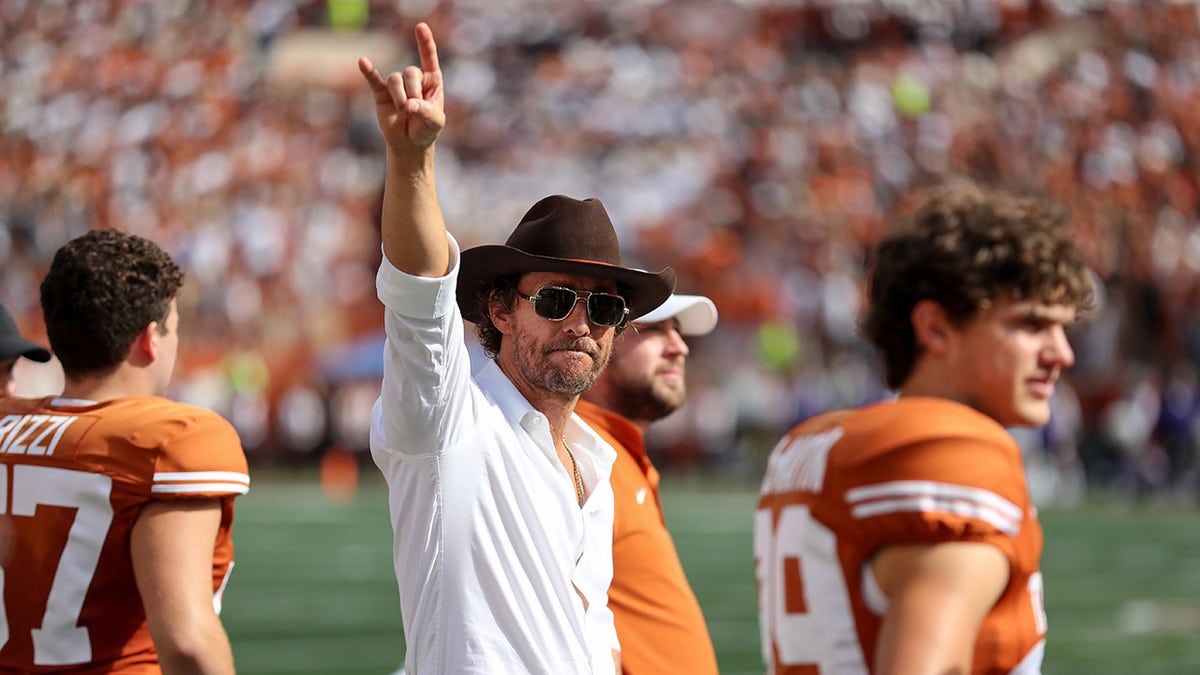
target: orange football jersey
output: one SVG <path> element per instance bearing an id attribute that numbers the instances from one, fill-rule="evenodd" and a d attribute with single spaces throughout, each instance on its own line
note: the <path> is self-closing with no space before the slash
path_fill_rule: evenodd
<path id="1" fill-rule="evenodd" d="M 613 552 L 613 576 L 608 595 L 620 644 L 623 672 L 629 675 L 668 673 L 686 673 L 690 675 L 715 675 L 718 671 L 715 653 L 700 606 L 689 584 L 663 517 L 659 497 L 659 474 L 645 453 L 642 432 L 636 425 L 617 414 L 580 399 L 574 411 L 618 451 L 611 478 L 615 506 Z"/>
<path id="2" fill-rule="evenodd" d="M 231 532 L 234 496 L 248 492 L 247 461 L 233 426 L 211 411 L 155 397 L 135 397 L 88 405 L 51 405 L 52 399 L 0 399 L 0 584 L 4 593 L 0 617 L 0 672 L 157 673 L 160 669 L 133 574 L 129 544 L 130 532 L 144 505 L 152 500 L 221 499 L 222 519 L 213 554 L 214 607 L 219 607 L 221 593 L 233 563 Z"/>
<path id="3" fill-rule="evenodd" d="M 981 625 L 975 644 L 973 673 L 1039 673 L 1047 623 L 1042 607 L 1042 579 L 1038 568 L 1043 534 L 1028 495 L 1019 447 L 1000 424 L 967 406 L 942 399 L 912 397 L 819 415 L 793 428 L 772 451 L 762 486 L 754 533 L 755 563 L 763 656 L 771 674 L 844 675 L 872 673 L 880 626 L 887 602 L 868 566 L 874 553 L 887 545 L 968 541 L 992 543 L 1006 555 L 1011 569 L 1008 585 Z"/>

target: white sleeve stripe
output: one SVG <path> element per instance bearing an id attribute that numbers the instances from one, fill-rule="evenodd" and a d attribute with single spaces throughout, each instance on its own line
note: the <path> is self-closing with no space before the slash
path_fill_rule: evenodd
<path id="1" fill-rule="evenodd" d="M 982 507 L 994 510 L 1011 519 L 1018 520 L 1022 518 L 1022 509 L 1011 501 L 990 490 L 951 483 L 932 481 L 893 481 L 859 487 L 846 491 L 847 502 L 855 503 L 883 497 L 928 497 L 936 499 L 961 500 L 976 503 Z"/>
<path id="2" fill-rule="evenodd" d="M 153 476 L 153 482 L 177 482 L 203 480 L 213 480 L 239 482 L 249 485 L 249 477 L 246 473 L 219 471 L 198 471 L 194 472 L 156 472 Z"/>
<path id="3" fill-rule="evenodd" d="M 218 483 L 199 483 L 156 485 L 152 487 L 151 492 L 157 494 L 213 493 L 244 494 L 248 493 L 248 485 L 230 482 L 220 482 Z"/>
<path id="4" fill-rule="evenodd" d="M 958 517 L 964 517 L 983 521 L 1010 536 L 1016 536 L 1020 528 L 1020 521 L 1009 518 L 983 505 L 961 501 L 935 498 L 931 496 L 881 500 L 855 506 L 852 510 L 852 516 L 859 519 L 887 514 L 902 513 L 942 513 Z"/>

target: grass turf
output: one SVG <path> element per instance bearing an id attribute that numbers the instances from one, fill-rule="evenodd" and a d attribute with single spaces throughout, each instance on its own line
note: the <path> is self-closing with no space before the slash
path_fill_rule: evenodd
<path id="1" fill-rule="evenodd" d="M 391 673 L 401 664 L 404 651 L 398 602 L 391 564 L 391 538 L 384 485 L 369 468 L 352 500 L 328 499 L 311 473 L 256 472 L 250 495 L 239 499 L 234 533 L 237 564 L 225 596 L 223 616 L 241 675 Z M 1047 538 L 1043 566 L 1050 628 L 1044 672 L 1059 675 L 1174 675 L 1200 671 L 1200 513 L 1182 508 L 1141 509 L 1108 502 L 1067 510 L 1044 509 L 1041 515 Z M 750 529 L 757 487 L 668 478 L 663 483 L 664 510 L 688 575 L 703 606 L 723 674 L 763 673 L 759 653 Z"/>

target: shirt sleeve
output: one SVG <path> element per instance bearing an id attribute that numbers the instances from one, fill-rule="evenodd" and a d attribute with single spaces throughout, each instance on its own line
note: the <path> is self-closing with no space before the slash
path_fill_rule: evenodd
<path id="1" fill-rule="evenodd" d="M 151 498 L 161 500 L 213 498 L 246 494 L 249 489 L 248 465 L 238 434 L 231 424 L 211 411 L 196 409 L 179 417 L 177 431 L 164 438 L 158 450 L 151 487 Z"/>
<path id="2" fill-rule="evenodd" d="M 1010 557 L 1014 556 L 1014 541 L 1024 524 L 1027 497 L 1018 448 L 992 436 L 963 434 L 922 439 L 891 452 L 878 455 L 863 474 L 867 479 L 845 491 L 845 498 L 850 517 L 856 521 L 870 548 L 890 544 L 929 544 L 953 541 L 975 541 L 996 544 Z"/>
<path id="3" fill-rule="evenodd" d="M 372 410 L 371 441 L 373 450 L 406 455 L 439 454 L 456 441 L 457 435 L 470 429 L 471 369 L 469 353 L 466 347 L 462 317 L 455 298 L 460 257 L 457 241 L 448 235 L 451 256 L 449 273 L 442 277 L 423 277 L 410 275 L 396 268 L 384 256 L 377 275 L 377 292 L 385 307 L 384 370 L 380 396 Z"/>

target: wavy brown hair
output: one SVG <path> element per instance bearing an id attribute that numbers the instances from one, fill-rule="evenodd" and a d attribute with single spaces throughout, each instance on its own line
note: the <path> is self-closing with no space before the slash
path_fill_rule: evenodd
<path id="1" fill-rule="evenodd" d="M 511 275 L 494 278 L 489 286 L 480 292 L 479 307 L 490 308 L 494 302 L 506 311 L 513 311 L 518 299 L 517 286 L 521 275 Z M 502 337 L 502 333 L 495 327 L 490 317 L 490 311 L 485 311 L 482 321 L 476 325 L 478 333 L 479 343 L 489 358 L 495 358 L 499 351 Z"/>
<path id="2" fill-rule="evenodd" d="M 996 299 L 1030 300 L 1073 306 L 1081 315 L 1093 309 L 1094 289 L 1089 268 L 1066 227 L 1068 213 L 1055 205 L 962 181 L 932 191 L 917 210 L 899 222 L 875 247 L 868 283 L 868 304 L 860 325 L 864 337 L 879 351 L 884 363 L 886 385 L 895 390 L 909 377 L 920 352 L 910 317 L 916 303 L 929 299 L 939 304 L 955 324 L 961 326 Z"/>

